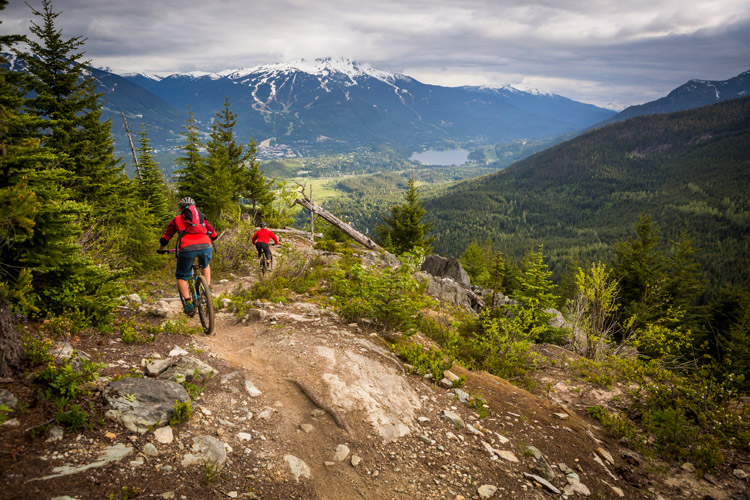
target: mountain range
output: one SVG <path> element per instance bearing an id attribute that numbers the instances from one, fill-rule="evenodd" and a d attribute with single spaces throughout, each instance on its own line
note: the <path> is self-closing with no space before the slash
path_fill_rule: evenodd
<path id="1" fill-rule="evenodd" d="M 615 115 L 613 111 L 582 103 L 557 95 L 536 91 L 521 91 L 509 86 L 495 87 L 446 87 L 424 84 L 405 75 L 388 73 L 345 59 L 321 59 L 210 73 L 177 74 L 166 77 L 132 74 L 119 75 L 103 70 L 94 71 L 107 101 L 105 112 L 112 116 L 118 149 L 123 149 L 121 112 L 139 128 L 139 122 L 145 122 L 152 142 L 168 147 L 177 140 L 189 107 L 206 131 L 215 114 L 227 99 L 238 116 L 236 130 L 238 137 L 285 144 L 308 149 L 344 149 L 388 143 L 411 149 L 428 145 L 486 144 L 552 137 L 582 129 Z"/>

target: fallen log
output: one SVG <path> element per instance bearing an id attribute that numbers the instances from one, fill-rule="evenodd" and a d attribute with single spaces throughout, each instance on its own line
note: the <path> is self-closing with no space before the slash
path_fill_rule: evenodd
<path id="1" fill-rule="evenodd" d="M 311 212 L 321 217 L 339 229 L 353 239 L 368 249 L 379 251 L 381 248 L 371 239 L 357 231 L 348 224 L 342 221 L 332 214 L 320 206 L 305 198 L 298 198 L 293 202 L 307 209 Z"/>

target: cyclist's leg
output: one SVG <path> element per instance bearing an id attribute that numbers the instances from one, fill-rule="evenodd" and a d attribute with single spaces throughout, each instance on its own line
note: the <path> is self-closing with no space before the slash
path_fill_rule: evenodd
<path id="1" fill-rule="evenodd" d="M 181 252 L 177 257 L 175 276 L 177 280 L 178 289 L 182 298 L 190 300 L 190 294 L 187 280 L 189 279 L 191 271 L 192 262 L 194 257 L 191 252 Z"/>
<path id="2" fill-rule="evenodd" d="M 263 249 L 266 257 L 267 264 L 269 271 L 272 270 L 273 261 L 273 257 L 271 252 L 270 245 L 266 244 Z"/>
<path id="3" fill-rule="evenodd" d="M 210 261 L 212 258 L 212 250 L 213 249 L 209 248 L 201 251 L 198 255 L 198 261 L 199 265 L 202 269 L 203 275 L 206 281 L 209 286 L 211 285 L 211 278 Z"/>
<path id="4" fill-rule="evenodd" d="M 177 279 L 177 284 L 180 295 L 185 299 L 190 299 L 189 287 L 187 281 L 183 279 Z"/>

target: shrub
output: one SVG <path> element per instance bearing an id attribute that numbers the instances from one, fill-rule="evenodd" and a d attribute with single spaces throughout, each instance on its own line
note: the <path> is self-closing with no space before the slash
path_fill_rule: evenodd
<path id="1" fill-rule="evenodd" d="M 392 268 L 365 269 L 359 262 L 341 261 L 334 268 L 331 278 L 331 297 L 335 311 L 346 321 L 351 322 L 366 318 L 375 322 L 383 332 L 397 330 L 409 335 L 416 331 L 420 316 L 419 312 L 433 302 L 423 293 L 424 287 L 414 279 L 413 274 L 418 269 L 421 262 L 421 254 L 407 254 L 400 256 L 400 266 Z"/>
<path id="2" fill-rule="evenodd" d="M 502 309 L 493 310 L 485 309 L 480 314 L 479 318 L 470 320 L 462 325 L 462 337 L 458 353 L 460 358 L 465 360 L 471 368 L 485 370 L 495 375 L 508 379 L 514 379 L 522 376 L 535 365 L 537 360 L 531 349 L 531 339 L 533 328 L 528 327 L 531 320 L 531 312 L 524 308 L 517 308 L 515 314 L 509 315 Z"/>
<path id="3" fill-rule="evenodd" d="M 50 363 L 54 361 L 54 357 L 49 352 L 50 349 L 53 343 L 51 339 L 45 338 L 38 339 L 30 336 L 27 336 L 22 338 L 21 342 L 25 357 L 32 365 L 41 365 Z"/>
<path id="4" fill-rule="evenodd" d="M 169 421 L 169 425 L 173 427 L 184 421 L 190 420 L 192 414 L 190 401 L 183 403 L 178 402 L 180 401 L 175 401 L 174 409 L 173 414 Z"/>
<path id="5" fill-rule="evenodd" d="M 412 367 L 409 373 L 417 373 L 423 376 L 427 374 L 431 374 L 434 382 L 437 383 L 442 377 L 442 373 L 453 365 L 454 360 L 446 356 L 442 351 L 430 348 L 425 348 L 419 344 L 411 342 L 405 344 L 392 347 L 399 356 Z"/>
<path id="6" fill-rule="evenodd" d="M 158 333 L 154 332 L 146 336 L 139 333 L 133 323 L 128 322 L 120 326 L 120 337 L 122 342 L 126 344 L 143 344 L 156 341 Z"/>
<path id="7" fill-rule="evenodd" d="M 52 395 L 60 397 L 73 398 L 81 394 L 88 393 L 94 381 L 98 379 L 100 370 L 107 366 L 102 363 L 95 363 L 84 358 L 74 358 L 67 362 L 59 365 L 52 362 L 48 363 L 45 369 L 36 376 L 36 380 L 44 382 L 48 385 Z M 73 367 L 74 361 L 79 367 Z"/>

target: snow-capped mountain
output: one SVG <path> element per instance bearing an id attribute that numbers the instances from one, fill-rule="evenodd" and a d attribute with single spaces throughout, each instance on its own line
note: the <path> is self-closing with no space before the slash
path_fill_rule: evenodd
<path id="1" fill-rule="evenodd" d="M 583 128 L 609 117 L 614 112 L 542 92 L 526 92 L 510 87 L 444 87 L 424 84 L 407 76 L 378 70 L 369 65 L 341 58 L 304 60 L 210 73 L 177 74 L 164 77 L 141 75 L 122 75 L 125 79 L 151 92 L 179 110 L 191 109 L 199 120 L 208 124 L 227 98 L 238 117 L 237 130 L 240 137 L 253 137 L 258 141 L 273 138 L 287 144 L 319 144 L 322 137 L 329 144 L 357 146 L 387 142 L 412 147 L 448 140 L 492 143 L 554 136 Z"/>

